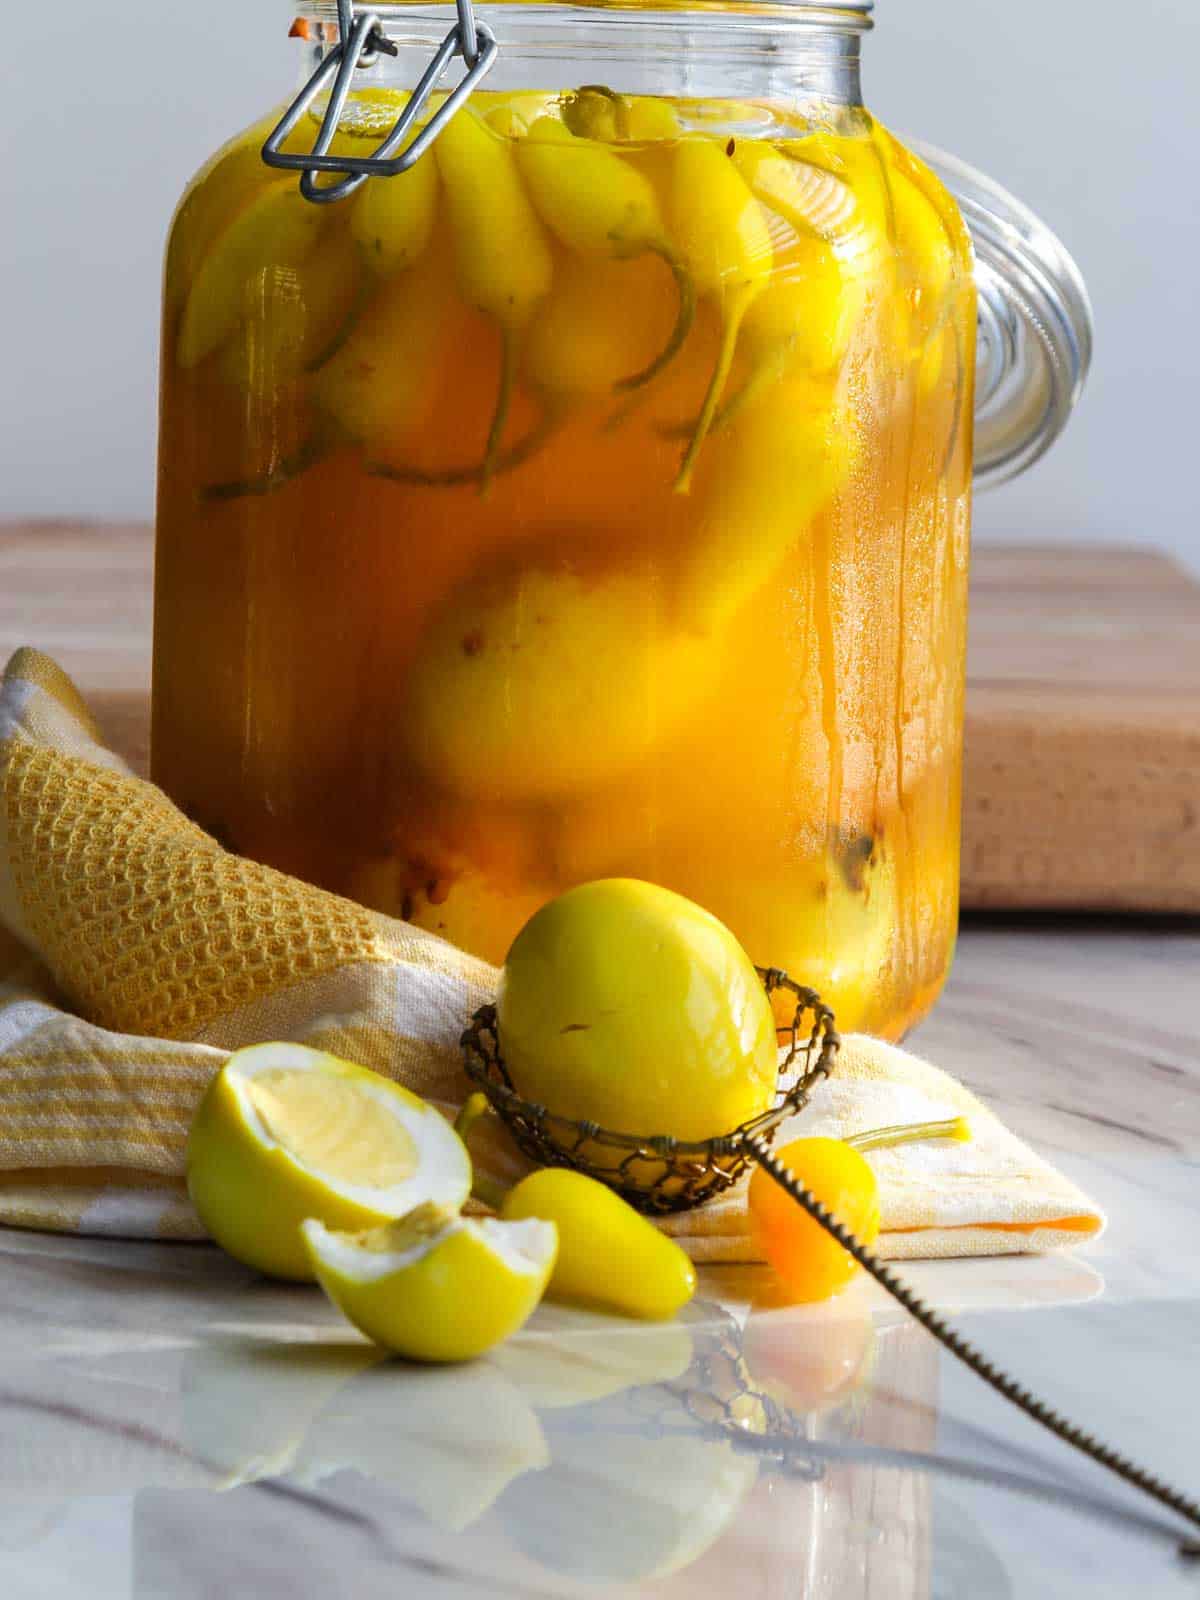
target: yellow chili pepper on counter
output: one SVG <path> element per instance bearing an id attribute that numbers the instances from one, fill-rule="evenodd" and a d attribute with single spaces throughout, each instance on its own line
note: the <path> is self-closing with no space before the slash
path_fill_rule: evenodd
<path id="1" fill-rule="evenodd" d="M 551 1298 L 595 1305 L 634 1317 L 656 1320 L 669 1319 L 693 1297 L 696 1283 L 695 1267 L 682 1248 L 600 1181 L 568 1169 L 545 1168 L 531 1174 L 512 1189 L 499 1208 L 505 1222 L 533 1218 L 554 1222 L 559 1234 L 559 1256 L 546 1293 Z"/>
<path id="2" fill-rule="evenodd" d="M 972 1136 L 968 1122 L 960 1117 L 944 1121 L 879 1129 L 843 1140 L 815 1137 L 794 1141 L 777 1153 L 784 1165 L 863 1246 L 872 1247 L 880 1231 L 879 1183 L 861 1151 L 939 1139 L 968 1143 Z M 842 1291 L 859 1270 L 857 1262 L 764 1171 L 760 1169 L 750 1179 L 748 1201 L 757 1237 L 767 1259 L 797 1301 L 820 1301 Z"/>
<path id="3" fill-rule="evenodd" d="M 696 1284 L 695 1265 L 680 1247 L 602 1182 L 566 1168 L 545 1168 L 535 1171 L 507 1191 L 477 1176 L 474 1192 L 485 1204 L 492 1205 L 506 1223 L 535 1218 L 556 1225 L 559 1253 L 546 1293 L 548 1298 L 587 1305 L 647 1320 L 668 1320 L 692 1299 Z M 474 1123 L 489 1110 L 485 1095 L 475 1094 L 466 1101 L 455 1127 L 464 1141 Z"/>

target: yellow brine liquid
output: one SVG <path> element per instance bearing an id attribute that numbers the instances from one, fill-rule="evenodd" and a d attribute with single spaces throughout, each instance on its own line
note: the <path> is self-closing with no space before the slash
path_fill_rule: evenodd
<path id="1" fill-rule="evenodd" d="M 167 263 L 154 676 L 153 774 L 181 806 L 226 845 L 439 933 L 497 963 L 532 910 L 571 884 L 612 874 L 648 879 L 686 894 L 726 921 L 758 964 L 782 967 L 829 998 L 842 1026 L 898 1036 L 929 1007 L 945 976 L 955 936 L 975 311 L 970 245 L 954 205 L 934 177 L 862 111 L 814 127 L 779 106 L 628 98 L 593 88 L 570 94 L 477 94 L 409 174 L 366 183 L 350 200 L 315 207 L 258 155 L 271 118 L 228 145 L 194 181 L 176 216 Z M 351 100 L 333 150 L 368 154 L 398 113 L 403 96 L 373 89 Z"/>

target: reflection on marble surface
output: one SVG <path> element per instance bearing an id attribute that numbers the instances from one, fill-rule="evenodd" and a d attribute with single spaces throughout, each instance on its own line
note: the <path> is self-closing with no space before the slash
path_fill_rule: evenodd
<path id="1" fill-rule="evenodd" d="M 872 1286 L 861 1283 L 828 1307 L 783 1307 L 760 1268 L 706 1271 L 699 1301 L 678 1324 L 646 1326 L 547 1305 L 508 1346 L 469 1368 L 430 1371 L 387 1361 L 343 1325 L 317 1292 L 266 1283 L 209 1249 L 51 1238 L 0 1233 L 0 1597 L 4 1600 L 209 1600 L 209 1596 L 287 1597 L 688 1596 L 748 1594 L 768 1600 L 983 1600 L 1033 1594 L 1106 1600 L 1195 1594 L 1198 1580 L 1176 1557 L 1170 1518 L 1057 1445 L 954 1364 Z M 967 1076 L 1110 1209 L 1113 1232 L 1086 1256 L 908 1264 L 905 1275 L 1011 1369 L 1184 1486 L 1196 1487 L 1194 1354 L 1200 1279 L 1195 1153 L 1200 1142 L 1194 1024 L 1169 1013 L 1098 1020 L 1081 975 L 1078 1014 L 1055 1002 L 1040 959 L 993 934 L 966 939 L 959 971 L 972 1014 L 1009 1018 L 970 1035 L 955 992 L 924 1032 L 927 1053 Z M 1037 1056 L 1038 1027 L 1055 1008 L 1076 1031 Z M 1160 1089 L 1167 1066 L 1180 1076 L 1172 1095 Z"/>
<path id="2" fill-rule="evenodd" d="M 0 1594 L 129 1597 L 381 1595 L 401 1577 L 405 1593 L 702 1595 L 734 1589 L 811 1600 L 926 1600 L 939 1595 L 1016 1593 L 1044 1567 L 1021 1533 L 1035 1507 L 1065 1568 L 1105 1535 L 1147 1592 L 1169 1594 L 1176 1574 L 1164 1520 L 1085 1473 L 943 1360 L 928 1339 L 864 1284 L 827 1307 L 779 1307 L 763 1271 L 706 1273 L 703 1298 L 680 1323 L 651 1327 L 550 1306 L 493 1358 L 462 1369 L 426 1370 L 388 1361 L 342 1328 L 318 1294 L 254 1280 L 210 1250 L 5 1237 L 4 1379 L 0 1404 Z M 1079 1264 L 1011 1261 L 961 1291 L 959 1307 L 1021 1370 L 1062 1383 L 1068 1357 L 1082 1407 L 1103 1376 L 1084 1331 L 1099 1280 Z M 1106 1330 L 1111 1356 L 1139 1343 L 1144 1306 L 1128 1304 Z M 1158 1320 L 1157 1373 L 1190 1344 L 1188 1318 Z M 1020 1287 L 1025 1268 L 1053 1269 L 1038 1290 Z M 1121 1432 L 1135 1439 L 1139 1406 L 1130 1399 Z M 963 1591 L 951 1575 L 969 1568 L 984 1586 Z M 1168 1392 L 1147 1409 L 1164 1420 L 1173 1415 Z M 89 1540 L 103 1543 L 102 1561 L 83 1559 Z M 1101 1577 L 1088 1593 L 1121 1595 Z M 1176 1450 L 1173 1468 L 1187 1477 L 1186 1451 Z M 1042 1308 L 1013 1316 L 1013 1300 Z"/>

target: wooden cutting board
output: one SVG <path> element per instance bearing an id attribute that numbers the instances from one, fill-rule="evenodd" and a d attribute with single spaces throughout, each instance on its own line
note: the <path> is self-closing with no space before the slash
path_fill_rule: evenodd
<path id="1" fill-rule="evenodd" d="M 983 547 L 974 554 L 964 797 L 963 900 L 971 907 L 1200 911 L 1200 586 L 1168 559 L 1155 552 L 1093 547 Z M 141 768 L 147 755 L 152 541 L 145 526 L 44 522 L 0 525 L 0 660 L 18 643 L 32 643 L 54 655 L 79 682 L 115 744 Z"/>
<path id="2" fill-rule="evenodd" d="M 1152 551 L 1093 547 L 982 547 L 973 559 L 964 786 L 963 904 L 975 907 L 1200 912 L 1200 585 L 1168 557 Z"/>

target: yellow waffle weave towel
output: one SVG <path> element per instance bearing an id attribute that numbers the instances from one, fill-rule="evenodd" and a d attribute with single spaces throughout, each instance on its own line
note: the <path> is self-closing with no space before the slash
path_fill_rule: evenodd
<path id="1" fill-rule="evenodd" d="M 256 1041 L 287 1038 L 327 1049 L 393 1077 L 450 1113 L 468 1088 L 456 1043 L 466 1017 L 494 993 L 496 970 L 435 937 L 223 850 L 105 747 L 75 686 L 48 657 L 23 649 L 10 660 L 0 691 L 0 1222 L 59 1231 L 175 1239 L 203 1237 L 183 1184 L 187 1130 L 204 1086 L 231 1050 Z M 881 1182 L 883 1253 L 895 1256 L 991 1254 L 1056 1248 L 1100 1232 L 1104 1218 L 1069 1181 L 1037 1157 L 953 1079 L 900 1050 L 857 1036 L 846 1041 L 837 1074 L 803 1118 L 803 1132 L 836 1134 L 963 1113 L 973 1124 L 972 1143 L 915 1146 L 871 1154 Z M 735 1193 L 671 1225 L 698 1260 L 753 1260 L 744 1193 Z M 511 1154 L 496 1144 L 494 1166 L 513 1169 Z"/>

